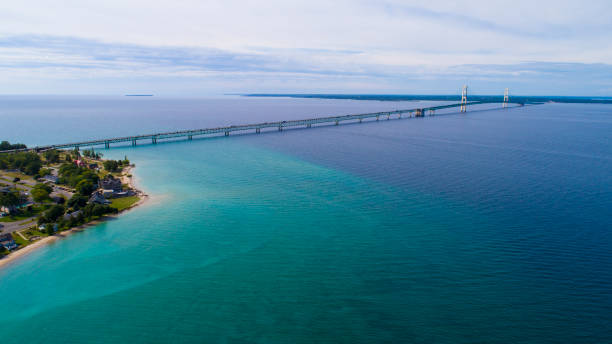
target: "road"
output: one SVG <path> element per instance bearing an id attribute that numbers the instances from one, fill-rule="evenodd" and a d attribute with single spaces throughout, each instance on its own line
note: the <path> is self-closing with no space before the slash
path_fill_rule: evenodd
<path id="1" fill-rule="evenodd" d="M 35 219 L 36 221 L 36 217 L 31 217 L 26 219 L 13 222 L 4 222 L 0 223 L 0 233 L 11 233 L 25 229 L 26 229 L 36 224 Z"/>

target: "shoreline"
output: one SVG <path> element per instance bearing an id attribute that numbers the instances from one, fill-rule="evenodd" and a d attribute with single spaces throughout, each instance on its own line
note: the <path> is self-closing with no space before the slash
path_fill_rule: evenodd
<path id="1" fill-rule="evenodd" d="M 21 258 L 38 249 L 61 239 L 65 239 L 75 233 L 82 232 L 88 228 L 98 225 L 109 220 L 116 219 L 122 214 L 146 203 L 149 199 L 149 195 L 136 187 L 133 174 L 134 166 L 128 166 L 121 177 L 122 181 L 135 191 L 139 199 L 138 201 L 127 208 L 122 210 L 116 214 L 105 215 L 95 220 L 56 234 L 42 238 L 23 248 L 16 250 L 1 258 L 0 259 L 0 270 L 8 266 Z M 132 175 L 132 177 L 128 177 L 128 175 Z"/>

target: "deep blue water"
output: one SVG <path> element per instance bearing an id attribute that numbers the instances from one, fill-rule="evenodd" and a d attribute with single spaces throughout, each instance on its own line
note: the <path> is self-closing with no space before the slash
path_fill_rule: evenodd
<path id="1" fill-rule="evenodd" d="M 0 328 L 5 342 L 25 343 L 50 342 L 178 342 L 270 342 L 509 343 L 612 342 L 609 317 L 612 312 L 612 144 L 612 104 L 546 104 L 521 108 L 317 128 L 103 150 L 107 157 L 127 156 L 137 164 L 138 183 L 152 196 L 149 203 L 114 220 L 39 250 L 0 272 L 0 294 L 5 296 L 0 314 Z M 414 103 L 324 99 L 230 98 L 217 99 L 2 97 L 0 101 L 0 138 L 31 145 L 219 125 L 417 107 Z"/>

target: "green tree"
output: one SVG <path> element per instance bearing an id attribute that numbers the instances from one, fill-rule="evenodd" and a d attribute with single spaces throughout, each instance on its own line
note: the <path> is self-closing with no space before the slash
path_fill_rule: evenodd
<path id="1" fill-rule="evenodd" d="M 86 205 L 88 200 L 88 198 L 78 193 L 75 193 L 66 204 L 76 210 L 80 209 Z"/>
<path id="2" fill-rule="evenodd" d="M 60 159 L 60 154 L 58 150 L 52 149 L 53 150 L 48 150 L 44 152 L 44 156 L 48 163 L 59 163 Z"/>
<path id="3" fill-rule="evenodd" d="M 31 194 L 34 201 L 39 203 L 49 199 L 49 196 L 52 191 L 52 188 L 48 185 L 40 183 L 34 186 L 31 191 Z"/>
<path id="4" fill-rule="evenodd" d="M 13 209 L 22 204 L 26 202 L 27 199 L 23 195 L 22 196 L 18 190 L 15 189 L 5 193 L 0 193 L 0 205 L 6 207 L 10 209 Z"/>
<path id="5" fill-rule="evenodd" d="M 61 205 L 56 204 L 49 208 L 43 215 L 46 224 L 47 223 L 51 223 L 57 221 L 57 219 L 63 215 L 65 211 L 65 207 Z"/>
<path id="6" fill-rule="evenodd" d="M 38 173 L 38 176 L 42 178 L 43 177 L 51 174 L 51 169 L 45 168 L 41 168 Z"/>
<path id="7" fill-rule="evenodd" d="M 22 170 L 25 174 L 30 175 L 37 175 L 42 166 L 42 163 L 39 161 L 30 161 L 24 166 Z"/>
<path id="8" fill-rule="evenodd" d="M 26 148 L 26 145 L 22 144 L 11 144 L 7 141 L 4 141 L 0 142 L 0 151 L 6 150 L 21 149 Z"/>
<path id="9" fill-rule="evenodd" d="M 115 172 L 117 171 L 119 167 L 119 163 L 117 161 L 113 160 L 107 160 L 103 162 L 104 169 L 110 172 Z"/>
<path id="10" fill-rule="evenodd" d="M 82 179 L 76 186 L 76 191 L 81 194 L 84 195 L 90 195 L 95 189 L 95 187 L 91 181 L 86 179 Z"/>

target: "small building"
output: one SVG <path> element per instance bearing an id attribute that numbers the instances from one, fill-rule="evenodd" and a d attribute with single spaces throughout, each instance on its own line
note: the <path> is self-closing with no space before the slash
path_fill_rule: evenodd
<path id="1" fill-rule="evenodd" d="M 74 162 L 77 166 L 81 167 L 85 167 L 86 165 L 84 161 L 82 160 L 74 160 Z"/>
<path id="2" fill-rule="evenodd" d="M 101 204 L 106 205 L 110 204 L 111 202 L 106 199 L 98 190 L 97 192 L 93 193 L 88 202 L 91 203 Z"/>
<path id="3" fill-rule="evenodd" d="M 90 163 L 88 166 L 89 169 L 93 170 L 97 170 L 99 167 L 97 163 Z"/>
<path id="4" fill-rule="evenodd" d="M 5 233 L 7 234 L 1 234 L 0 237 L 0 245 L 5 247 L 9 251 L 17 248 L 17 245 L 14 240 L 11 234 L 9 233 Z"/>
<path id="5" fill-rule="evenodd" d="M 78 210 L 71 213 L 65 214 L 63 217 L 64 220 L 70 220 L 71 218 L 75 218 L 79 216 L 79 213 L 80 215 L 82 211 L 80 210 Z"/>
<path id="6" fill-rule="evenodd" d="M 120 179 L 115 178 L 105 177 L 105 178 L 99 181 L 99 187 L 104 190 L 111 190 L 115 192 L 121 192 L 122 190 L 122 184 Z"/>

